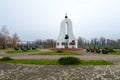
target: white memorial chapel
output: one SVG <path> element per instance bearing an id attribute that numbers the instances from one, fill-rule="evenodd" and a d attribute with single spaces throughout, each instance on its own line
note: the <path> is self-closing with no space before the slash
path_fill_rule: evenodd
<path id="1" fill-rule="evenodd" d="M 71 20 L 68 18 L 67 13 L 65 17 L 62 21 L 60 27 L 60 33 L 57 40 L 56 47 L 57 48 L 77 48 L 77 40 L 74 35 L 73 33 L 72 24 Z"/>

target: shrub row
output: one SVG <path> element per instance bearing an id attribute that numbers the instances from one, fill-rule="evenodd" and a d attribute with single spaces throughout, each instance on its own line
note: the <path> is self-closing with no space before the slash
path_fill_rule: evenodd
<path id="1" fill-rule="evenodd" d="M 110 52 L 116 52 L 116 51 L 110 48 L 101 48 L 103 49 L 97 48 L 86 48 L 86 52 L 92 52 L 99 53 L 108 54 Z"/>
<path id="2" fill-rule="evenodd" d="M 19 46 L 21 47 L 16 47 L 13 49 L 17 51 L 18 50 L 24 50 L 22 51 L 27 52 L 27 50 L 36 50 L 37 47 L 29 46 Z"/>

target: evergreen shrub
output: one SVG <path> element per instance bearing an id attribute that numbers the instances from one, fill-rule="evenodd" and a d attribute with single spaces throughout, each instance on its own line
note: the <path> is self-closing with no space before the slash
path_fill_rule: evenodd
<path id="1" fill-rule="evenodd" d="M 6 57 L 4 57 L 0 59 L 0 61 L 7 61 L 14 60 L 8 56 Z"/>
<path id="2" fill-rule="evenodd" d="M 59 50 L 58 49 L 57 53 L 63 53 L 63 51 Z"/>
<path id="3" fill-rule="evenodd" d="M 73 57 L 61 57 L 58 61 L 59 64 L 66 65 L 71 65 L 80 64 L 80 62 L 79 58 Z"/>

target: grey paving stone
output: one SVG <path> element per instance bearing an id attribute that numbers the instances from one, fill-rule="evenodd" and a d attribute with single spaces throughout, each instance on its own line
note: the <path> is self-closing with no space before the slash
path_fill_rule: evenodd
<path id="1" fill-rule="evenodd" d="M 66 65 L 68 66 L 60 65 L 34 65 L 18 64 L 0 64 L 0 80 L 120 80 L 120 65 L 103 65 L 95 66 L 91 65 L 87 66 L 79 65 Z"/>

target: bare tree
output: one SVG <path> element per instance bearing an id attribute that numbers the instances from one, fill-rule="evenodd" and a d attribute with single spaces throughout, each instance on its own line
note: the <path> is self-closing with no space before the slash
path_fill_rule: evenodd
<path id="1" fill-rule="evenodd" d="M 100 44 L 103 46 L 107 45 L 106 44 L 106 39 L 103 37 L 101 37 L 100 40 Z"/>
<path id="2" fill-rule="evenodd" d="M 0 44 L 3 49 L 5 49 L 7 46 L 9 35 L 9 33 L 6 25 L 3 25 L 0 31 Z"/>
<path id="3" fill-rule="evenodd" d="M 86 40 L 81 37 L 79 37 L 78 40 L 78 47 L 83 47 L 85 45 L 86 41 Z"/>
<path id="4" fill-rule="evenodd" d="M 12 37 L 12 46 L 13 48 L 17 47 L 17 43 L 19 40 L 19 38 L 17 34 L 18 33 L 14 33 Z"/>
<path id="5" fill-rule="evenodd" d="M 118 48 L 120 48 L 120 38 L 119 40 L 118 38 L 117 43 Z"/>
<path id="6" fill-rule="evenodd" d="M 38 46 L 42 48 L 55 48 L 56 46 L 56 41 L 52 39 L 41 40 L 40 38 L 40 40 L 36 40 L 35 42 L 37 45 Z"/>

